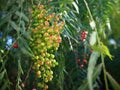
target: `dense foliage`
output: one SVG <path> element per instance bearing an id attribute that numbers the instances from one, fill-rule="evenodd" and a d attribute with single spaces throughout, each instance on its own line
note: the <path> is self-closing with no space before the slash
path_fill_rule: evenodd
<path id="1" fill-rule="evenodd" d="M 120 87 L 118 83 L 120 78 L 119 75 L 119 69 L 111 68 L 113 62 L 119 66 L 119 55 L 117 51 L 112 47 L 119 48 L 119 29 L 118 25 L 120 24 L 118 15 L 120 17 L 119 9 L 119 0 L 66 0 L 0 0 L 0 90 L 62 90 L 110 90 L 120 90 Z M 111 40 L 112 37 L 112 42 L 109 43 Z M 114 46 L 109 46 L 112 44 Z M 114 69 L 116 71 L 114 74 Z"/>

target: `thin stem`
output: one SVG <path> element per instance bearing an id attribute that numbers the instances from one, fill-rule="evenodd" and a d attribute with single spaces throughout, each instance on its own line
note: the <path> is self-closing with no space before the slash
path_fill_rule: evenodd
<path id="1" fill-rule="evenodd" d="M 108 85 L 106 74 L 106 70 L 104 61 L 104 57 L 102 53 L 101 56 L 101 58 L 103 67 L 104 77 L 105 82 L 106 90 L 109 90 Z"/>
<path id="2" fill-rule="evenodd" d="M 104 61 L 104 57 L 102 53 L 101 54 L 101 58 L 103 67 L 104 77 L 105 82 L 106 90 L 109 90 L 108 85 L 106 74 L 105 64 Z M 86 0 L 84 0 L 84 2 L 88 11 L 90 18 L 91 21 L 94 21 L 95 24 L 95 22 L 93 18 L 92 14 L 89 8 L 88 4 Z M 98 46 L 100 46 L 100 41 L 98 33 L 96 26 L 95 26 L 94 30 L 97 32 L 97 36 L 96 39 L 97 37 Z M 91 88 L 91 90 L 92 90 L 92 89 Z"/>
<path id="3" fill-rule="evenodd" d="M 33 0 L 31 0 L 32 5 L 34 5 L 33 2 Z"/>
<path id="4" fill-rule="evenodd" d="M 29 70 L 28 68 L 27 74 L 24 81 L 24 84 L 26 84 L 28 78 L 33 65 L 34 64 L 31 64 Z"/>
<path id="5" fill-rule="evenodd" d="M 86 0 L 84 0 L 84 2 L 88 11 L 90 18 L 90 20 L 94 22 L 95 24 L 96 25 L 95 21 L 90 10 L 90 9 Z M 94 29 L 97 33 L 97 38 L 96 36 L 98 44 L 100 47 L 100 42 L 98 32 L 96 26 L 95 27 Z"/>
<path id="6" fill-rule="evenodd" d="M 87 0 L 84 0 L 84 2 L 88 11 L 89 15 L 91 20 L 94 21 L 93 17 L 90 10 L 87 2 L 85 1 Z"/>

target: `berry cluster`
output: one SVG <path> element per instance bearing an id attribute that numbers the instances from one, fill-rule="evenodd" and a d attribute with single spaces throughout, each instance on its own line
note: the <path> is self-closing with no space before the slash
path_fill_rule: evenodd
<path id="1" fill-rule="evenodd" d="M 49 14 L 48 13 L 46 9 L 45 9 L 43 5 L 38 5 L 40 6 L 34 6 L 32 12 L 32 22 L 31 26 L 32 34 L 33 41 L 30 42 L 30 45 L 32 49 L 35 56 L 34 58 L 33 56 L 33 61 L 34 63 L 33 68 L 36 72 L 36 75 L 38 79 L 39 77 L 38 87 L 43 88 L 41 89 L 46 90 L 48 87 L 47 82 L 51 81 L 53 77 L 53 74 L 52 67 L 54 67 L 58 64 L 55 59 L 54 53 L 57 49 L 58 50 L 59 45 L 61 41 L 60 33 L 64 25 L 64 22 L 60 21 L 60 19 L 61 17 L 54 14 L 55 13 Z"/>
<path id="2" fill-rule="evenodd" d="M 87 31 L 83 31 L 82 30 L 81 35 L 80 37 L 82 41 L 85 41 L 87 37 L 88 32 Z"/>
<path id="3" fill-rule="evenodd" d="M 83 59 L 82 61 L 79 59 L 77 59 L 77 63 L 78 63 L 80 68 L 83 68 L 85 63 L 86 65 L 88 61 L 86 60 L 88 59 Z"/>

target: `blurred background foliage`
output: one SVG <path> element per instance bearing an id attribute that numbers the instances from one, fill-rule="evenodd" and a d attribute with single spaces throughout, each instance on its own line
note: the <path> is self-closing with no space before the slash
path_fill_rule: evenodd
<path id="1" fill-rule="evenodd" d="M 57 15 L 62 15 L 63 22 L 65 20 L 65 25 L 62 32 L 61 31 L 62 42 L 57 52 L 55 52 L 56 59 L 59 64 L 57 67 L 53 68 L 54 73 L 54 77 L 52 81 L 48 83 L 49 87 L 48 90 L 88 90 L 89 86 L 87 78 L 88 70 L 88 65 L 92 53 L 92 49 L 89 40 L 91 37 L 91 33 L 93 32 L 92 27 L 95 28 L 91 24 L 92 20 L 89 12 L 86 6 L 85 1 L 87 1 L 88 6 L 90 10 L 92 17 L 95 21 L 98 34 L 99 38 L 109 49 L 112 55 L 114 56 L 112 61 L 107 57 L 104 58 L 105 61 L 106 71 L 111 74 L 108 74 L 109 84 L 109 90 L 119 90 L 120 76 L 119 67 L 120 69 L 120 52 L 119 54 L 120 48 L 120 36 L 119 38 L 120 33 L 119 28 L 120 30 L 120 0 L 65 0 L 0 0 L 0 90 L 42 90 L 42 89 L 37 88 L 37 83 L 35 79 L 35 75 L 33 70 L 31 70 L 32 63 L 31 58 L 33 54 L 29 45 L 30 40 L 32 40 L 31 35 L 29 28 L 31 25 L 31 10 L 33 5 L 43 4 L 47 9 L 51 8 L 50 13 L 54 13 Z M 92 79 L 93 79 L 93 86 L 94 90 L 105 90 L 105 85 L 103 77 L 103 72 L 100 57 L 96 61 L 95 68 Z M 84 42 L 81 38 L 81 34 L 82 30 L 88 32 L 86 40 Z M 17 42 L 20 48 L 14 48 L 13 46 Z M 87 64 L 82 60 L 87 59 Z M 109 82 L 112 80 L 113 83 Z M 111 76 L 109 76 L 112 75 L 112 79 Z"/>

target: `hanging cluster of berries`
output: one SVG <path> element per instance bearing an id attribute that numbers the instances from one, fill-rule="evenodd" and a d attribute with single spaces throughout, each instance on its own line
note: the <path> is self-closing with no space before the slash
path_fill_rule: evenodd
<path id="1" fill-rule="evenodd" d="M 55 59 L 54 52 L 59 49 L 58 48 L 61 41 L 60 33 L 64 25 L 64 23 L 62 20 L 60 23 L 60 20 L 61 16 L 58 16 L 53 13 L 52 14 L 48 14 L 48 13 L 44 6 L 42 5 L 38 5 L 40 6 L 34 6 L 32 12 L 32 22 L 31 26 L 32 34 L 33 41 L 30 42 L 30 46 L 32 47 L 33 52 L 35 56 L 33 59 L 34 63 L 33 68 L 36 72 L 36 75 L 38 79 L 39 77 L 38 87 L 43 88 L 41 89 L 46 90 L 48 87 L 47 82 L 51 81 L 53 77 L 53 74 L 52 67 L 54 67 L 58 64 Z"/>
<path id="2" fill-rule="evenodd" d="M 88 32 L 87 31 L 83 31 L 82 30 L 81 35 L 80 37 L 82 41 L 85 41 L 87 37 Z"/>
<path id="3" fill-rule="evenodd" d="M 78 63 L 80 68 L 83 68 L 85 63 L 86 65 L 88 61 L 86 60 L 88 59 L 82 59 L 84 60 L 77 59 L 77 63 Z"/>

